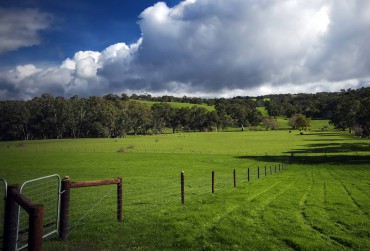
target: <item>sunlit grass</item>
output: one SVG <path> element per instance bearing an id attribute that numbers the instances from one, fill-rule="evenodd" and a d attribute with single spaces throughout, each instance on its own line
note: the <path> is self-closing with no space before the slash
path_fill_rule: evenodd
<path id="1" fill-rule="evenodd" d="M 63 243 L 55 238 L 50 238 L 44 242 L 44 250 L 125 250 L 129 249 L 158 250 L 189 249 L 234 250 L 318 249 L 323 250 L 355 249 L 364 250 L 370 249 L 370 210 L 369 191 L 370 170 L 368 166 L 370 153 L 369 141 L 357 138 L 346 132 L 327 130 L 321 131 L 319 124 L 316 129 L 311 129 L 300 136 L 299 131 L 259 131 L 170 134 L 163 136 L 132 136 L 122 139 L 72 139 L 0 143 L 0 158 L 1 176 L 6 178 L 9 183 L 21 183 L 26 180 L 53 173 L 70 176 L 72 181 L 77 181 L 123 177 L 124 187 L 124 220 L 119 224 L 115 218 L 115 187 L 98 187 L 87 190 L 72 190 L 71 225 L 88 213 L 71 231 L 68 242 Z M 180 203 L 180 171 L 185 171 L 185 206 Z M 292 163 L 282 171 L 274 173 L 275 165 L 290 160 L 291 152 L 295 153 Z M 211 193 L 211 171 L 216 173 L 216 193 Z M 233 187 L 233 168 L 237 174 L 237 188 Z M 260 166 L 260 179 L 257 179 L 257 166 Z M 247 182 L 247 172 L 250 168 L 250 183 Z M 263 175 L 265 165 L 267 169 L 267 176 Z"/>

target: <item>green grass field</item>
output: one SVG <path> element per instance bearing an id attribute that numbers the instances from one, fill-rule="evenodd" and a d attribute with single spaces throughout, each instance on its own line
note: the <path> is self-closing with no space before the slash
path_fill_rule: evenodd
<path id="1" fill-rule="evenodd" d="M 165 102 L 167 103 L 173 108 L 177 109 L 182 108 L 191 108 L 194 106 L 196 106 L 204 108 L 208 111 L 212 111 L 216 109 L 214 108 L 216 107 L 205 104 L 196 104 L 177 102 Z M 134 101 L 142 103 L 147 105 L 150 107 L 154 104 L 158 104 L 162 102 L 152 101 L 138 100 L 134 100 Z"/>
<path id="2" fill-rule="evenodd" d="M 287 130 L 167 134 L 163 136 L 132 136 L 122 139 L 104 139 L 54 140 L 19 142 L 0 142 L 0 175 L 10 183 L 21 183 L 26 180 L 54 173 L 64 176 L 68 175 L 72 181 L 92 180 L 122 177 L 124 182 L 123 205 L 124 222 L 116 222 L 115 186 L 72 189 L 70 234 L 68 242 L 62 242 L 51 236 L 44 243 L 44 250 L 171 250 L 176 249 L 199 250 L 277 250 L 302 249 L 336 250 L 347 249 L 370 250 L 370 140 L 362 140 L 347 133 L 330 129 L 322 131 L 321 127 L 326 124 L 317 121 L 317 126 L 301 135 L 296 130 L 289 134 Z M 185 205 L 180 204 L 180 173 L 183 169 L 185 173 Z M 216 177 L 216 192 L 211 194 L 211 173 L 214 169 Z M 282 171 L 274 171 L 275 165 L 291 160 L 290 164 Z M 237 174 L 237 188 L 233 187 L 233 168 Z M 252 178 L 248 184 L 246 177 L 248 167 Z M 257 179 L 257 166 L 260 166 L 260 179 Z M 266 165 L 267 176 L 263 174 Z"/>

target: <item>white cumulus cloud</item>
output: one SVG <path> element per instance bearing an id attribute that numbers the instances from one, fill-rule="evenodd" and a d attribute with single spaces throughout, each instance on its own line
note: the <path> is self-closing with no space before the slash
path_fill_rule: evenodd
<path id="1" fill-rule="evenodd" d="M 354 0 L 288 0 L 282 1 L 266 0 L 262 1 L 246 0 L 186 0 L 171 8 L 164 3 L 160 2 L 144 10 L 139 17 L 138 23 L 143 34 L 136 43 L 129 45 L 122 42 L 110 46 L 100 52 L 86 51 L 76 52 L 73 58 L 66 59 L 61 64 L 47 69 L 27 66 L 19 67 L 12 71 L 0 74 L 0 97 L 24 97 L 40 94 L 48 88 L 56 94 L 70 96 L 76 94 L 83 96 L 125 92 L 145 91 L 155 94 L 216 96 L 245 95 L 256 95 L 269 93 L 335 91 L 344 88 L 355 88 L 369 85 L 370 73 L 370 50 L 368 44 L 370 40 L 370 5 L 368 1 Z M 19 87 L 20 83 L 28 87 L 28 93 Z"/>

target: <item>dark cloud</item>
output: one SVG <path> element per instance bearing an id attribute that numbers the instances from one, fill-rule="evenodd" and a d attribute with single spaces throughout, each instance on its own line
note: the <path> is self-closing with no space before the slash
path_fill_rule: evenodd
<path id="1" fill-rule="evenodd" d="M 22 97 L 36 95 L 49 88 L 65 95 L 101 95 L 107 93 L 134 92 L 140 91 L 151 92 L 155 94 L 218 96 L 225 95 L 255 95 L 282 92 L 302 92 L 335 91 L 345 88 L 355 88 L 369 85 L 370 75 L 370 50 L 367 44 L 370 39 L 370 5 L 367 1 L 339 0 L 290 1 L 214 0 L 187 0 L 170 9 L 165 3 L 158 3 L 142 12 L 139 23 L 143 36 L 134 44 L 117 43 L 100 52 L 85 51 L 76 53 L 74 57 L 66 60 L 59 66 L 44 68 L 19 68 L 0 75 L 1 81 L 7 85 L 0 85 L 0 94 L 3 99 L 6 95 Z M 12 82 L 14 86 L 26 86 L 29 91 L 12 95 L 13 89 L 8 87 Z"/>

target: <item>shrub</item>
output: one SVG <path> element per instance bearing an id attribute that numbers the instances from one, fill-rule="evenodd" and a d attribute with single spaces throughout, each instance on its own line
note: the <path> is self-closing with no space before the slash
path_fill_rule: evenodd
<path id="1" fill-rule="evenodd" d="M 125 148 L 124 147 L 120 147 L 117 151 L 117 152 L 122 153 L 126 152 L 125 151 Z"/>

